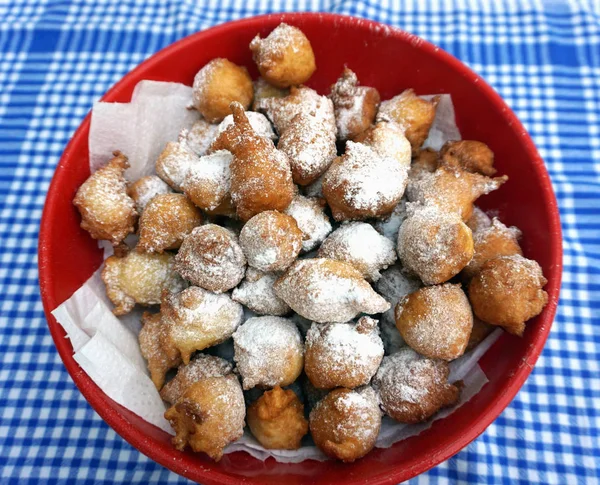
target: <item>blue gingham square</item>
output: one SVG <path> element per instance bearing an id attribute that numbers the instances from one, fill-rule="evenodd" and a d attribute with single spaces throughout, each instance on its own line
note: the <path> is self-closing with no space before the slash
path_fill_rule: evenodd
<path id="1" fill-rule="evenodd" d="M 123 483 L 137 484 L 188 483 L 131 448 L 91 410 L 65 371 L 48 333 L 39 296 L 36 251 L 39 222 L 48 185 L 65 144 L 94 102 L 125 73 L 154 52 L 191 33 L 225 21 L 273 11 L 316 10 L 357 15 L 393 25 L 426 38 L 461 59 L 484 77 L 506 100 L 526 126 L 547 164 L 559 203 L 564 233 L 564 273 L 561 300 L 550 338 L 530 378 L 510 406 L 478 439 L 450 460 L 411 481 L 415 483 L 600 483 L 600 210 L 600 3 L 594 0 L 504 0 L 498 3 L 479 0 L 418 1 L 336 0 L 276 2 L 250 0 L 170 1 L 97 0 L 91 1 L 17 0 L 0 3 L 0 296 L 0 483 Z"/>

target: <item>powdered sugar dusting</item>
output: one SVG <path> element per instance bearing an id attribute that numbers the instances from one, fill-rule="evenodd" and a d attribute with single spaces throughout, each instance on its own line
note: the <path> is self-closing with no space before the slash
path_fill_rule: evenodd
<path id="1" fill-rule="evenodd" d="M 217 135 L 220 125 L 210 123 L 204 119 L 200 119 L 193 124 L 189 131 L 181 132 L 189 148 L 195 152 L 199 156 L 203 156 L 207 154 L 211 144 Z"/>
<path id="2" fill-rule="evenodd" d="M 407 217 L 406 208 L 406 199 L 402 198 L 400 202 L 396 206 L 391 214 L 385 219 L 375 221 L 373 225 L 378 232 L 395 243 L 397 242 L 397 237 L 399 229 L 402 224 Z"/>
<path id="3" fill-rule="evenodd" d="M 182 185 L 187 174 L 192 165 L 198 161 L 198 157 L 189 147 L 184 140 L 179 142 L 168 142 L 165 148 L 159 157 L 156 163 L 156 171 L 159 177 L 172 187 L 175 191 L 182 191 Z M 187 136 L 187 132 L 183 131 L 181 137 Z"/>
<path id="4" fill-rule="evenodd" d="M 273 286 L 278 277 L 277 273 L 264 273 L 251 267 L 249 267 L 246 273 L 246 277 L 238 287 L 233 290 L 232 299 L 244 305 L 254 312 L 260 315 L 272 315 L 281 316 L 290 312 L 291 308 L 275 294 Z"/>
<path id="5" fill-rule="evenodd" d="M 365 278 L 370 281 L 377 281 L 380 277 L 380 270 L 384 269 L 395 262 L 397 258 L 394 245 L 390 240 L 380 235 L 371 225 L 361 222 L 350 222 L 342 225 L 326 238 L 319 250 L 318 256 L 344 261 L 351 264 L 362 273 Z"/>
<path id="6" fill-rule="evenodd" d="M 297 374 L 301 371 L 304 351 L 302 338 L 295 324 L 291 320 L 274 316 L 254 317 L 245 322 L 233 335 L 235 350 L 234 358 L 243 380 L 243 389 L 249 389 L 258 385 L 273 387 L 280 384 L 288 377 L 287 373 L 292 361 L 297 360 L 300 364 Z M 294 375 L 292 381 L 298 376 Z"/>
<path id="7" fill-rule="evenodd" d="M 128 194 L 134 199 L 138 213 L 141 214 L 150 200 L 158 194 L 163 194 L 172 192 L 172 189 L 165 182 L 155 175 L 149 175 L 138 180 L 128 188 Z"/>
<path id="8" fill-rule="evenodd" d="M 260 112 L 246 111 L 245 113 L 252 128 L 256 134 L 275 141 L 277 138 L 272 126 L 267 117 Z M 230 114 L 224 118 L 222 122 L 218 125 L 217 134 L 221 134 L 223 132 L 230 126 L 234 124 L 233 115 Z"/>
<path id="9" fill-rule="evenodd" d="M 302 249 L 305 252 L 309 252 L 320 244 L 327 236 L 331 232 L 332 228 L 330 221 L 324 211 L 324 204 L 320 203 L 319 199 L 305 197 L 301 195 L 296 195 L 286 210 L 285 213 L 291 216 L 296 220 L 298 227 L 303 232 Z"/>
<path id="10" fill-rule="evenodd" d="M 381 156 L 371 148 L 363 144 L 350 141 L 346 143 L 346 151 L 340 162 L 333 165 L 325 175 L 324 182 L 333 191 L 344 185 L 344 200 L 347 205 L 357 210 L 370 211 L 375 211 L 382 205 L 392 205 L 399 202 L 404 192 L 407 180 L 407 171 L 394 158 Z"/>
<path id="11" fill-rule="evenodd" d="M 225 199 L 230 192 L 231 184 L 231 176 L 230 165 L 234 155 L 225 150 L 219 150 L 209 155 L 203 156 L 190 168 L 183 181 L 182 188 L 198 206 L 198 201 L 192 196 L 196 189 L 203 189 L 212 196 L 206 200 L 200 207 L 206 210 L 213 210 L 219 206 Z"/>

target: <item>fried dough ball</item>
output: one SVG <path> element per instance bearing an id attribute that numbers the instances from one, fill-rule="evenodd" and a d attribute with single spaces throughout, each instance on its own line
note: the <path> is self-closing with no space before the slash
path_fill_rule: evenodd
<path id="1" fill-rule="evenodd" d="M 144 312 L 141 319 L 142 327 L 138 335 L 139 344 L 142 356 L 146 359 L 151 378 L 158 391 L 163 387 L 166 374 L 169 370 L 178 366 L 181 362 L 181 357 L 179 352 L 168 340 L 164 338 L 164 334 L 167 328 L 162 322 L 160 313 L 152 314 L 148 312 Z"/>
<path id="2" fill-rule="evenodd" d="M 390 308 L 390 304 L 373 290 L 356 269 L 347 263 L 324 258 L 297 260 L 274 284 L 275 293 L 283 300 L 296 312 L 307 319 L 321 323 L 344 323 L 354 318 L 360 313 L 372 314 L 384 312 Z"/>
<path id="3" fill-rule="evenodd" d="M 482 210 L 479 207 L 475 206 L 473 212 L 470 218 L 466 221 L 466 225 L 467 224 L 474 234 L 479 231 L 491 227 L 492 223 L 492 219 Z"/>
<path id="4" fill-rule="evenodd" d="M 429 147 L 424 149 L 420 149 L 413 158 L 409 174 L 410 179 L 416 179 L 424 173 L 433 173 L 437 170 L 439 163 L 439 153 Z"/>
<path id="5" fill-rule="evenodd" d="M 315 58 L 310 42 L 302 31 L 296 27 L 281 22 L 264 40 L 258 35 L 252 40 L 249 47 L 252 52 L 254 60 L 262 77 L 271 84 L 279 88 L 283 88 L 304 83 L 310 78 L 316 69 Z"/>
<path id="6" fill-rule="evenodd" d="M 413 424 L 425 421 L 438 412 L 441 408 L 451 406 L 458 401 L 460 394 L 460 389 L 455 385 L 448 383 L 449 368 L 447 363 L 441 360 L 428 358 L 420 355 L 409 347 L 404 347 L 397 352 L 384 358 L 382 364 L 373 380 L 373 386 L 379 397 L 382 411 L 397 421 L 404 423 Z"/>
<path id="7" fill-rule="evenodd" d="M 342 225 L 326 238 L 319 249 L 317 256 L 347 262 L 357 269 L 367 281 L 376 282 L 381 276 L 380 271 L 387 268 L 397 260 L 394 243 L 387 238 L 381 235 L 369 224 L 362 222 L 350 222 Z"/>
<path id="8" fill-rule="evenodd" d="M 206 452 L 214 461 L 219 461 L 222 456 L 224 447 L 237 440 L 243 435 L 244 421 L 246 411 L 243 393 L 238 380 L 234 375 L 230 374 L 226 376 L 208 378 L 198 381 L 188 388 L 178 402 L 165 412 L 165 416 L 177 434 L 172 439 L 173 445 L 182 452 L 188 444 L 194 452 Z"/>
<path id="9" fill-rule="evenodd" d="M 185 129 L 179 136 L 179 142 L 168 142 L 156 161 L 155 168 L 158 176 L 176 191 L 181 192 L 183 183 L 187 173 L 194 164 L 198 162 L 198 156 L 194 153 L 185 140 L 187 136 L 187 132 Z"/>
<path id="10" fill-rule="evenodd" d="M 172 193 L 173 192 L 169 185 L 165 183 L 162 179 L 155 175 L 150 175 L 141 178 L 128 187 L 128 195 L 134 200 L 138 214 L 142 214 L 147 205 L 156 195 Z"/>
<path id="11" fill-rule="evenodd" d="M 253 82 L 254 92 L 254 98 L 252 106 L 252 111 L 259 111 L 263 101 L 268 98 L 282 98 L 289 95 L 289 89 L 285 88 L 278 88 L 268 83 L 264 78 L 260 77 Z"/>
<path id="12" fill-rule="evenodd" d="M 369 218 L 380 218 L 391 213 L 402 197 L 406 186 L 407 178 L 407 169 L 400 164 L 394 158 L 383 156 L 367 145 L 347 141 L 345 154 L 336 158 L 324 176 L 323 183 L 323 193 L 332 211 L 335 221 L 354 220 L 363 220 Z"/>
<path id="13" fill-rule="evenodd" d="M 72 203 L 78 208 L 82 218 L 81 227 L 88 232 L 92 238 L 110 241 L 114 247 L 122 242 L 128 234 L 133 233 L 138 214 L 135 209 L 135 202 L 127 193 L 127 187 L 124 172 L 129 166 L 128 158 L 119 151 L 115 151 L 113 159 L 90 176 L 79 188 Z"/>
<path id="14" fill-rule="evenodd" d="M 518 254 L 510 256 L 501 256 L 491 259 L 484 263 L 480 271 L 471 281 L 468 287 L 469 296 L 475 315 L 483 321 L 493 325 L 501 326 L 510 333 L 521 336 L 525 328 L 525 322 L 541 313 L 548 301 L 548 295 L 542 288 L 547 282 L 538 263 L 532 260 L 527 259 Z"/>
<path id="15" fill-rule="evenodd" d="M 381 103 L 377 117 L 378 120 L 385 121 L 392 121 L 398 123 L 405 131 L 405 136 L 409 141 L 414 152 L 422 146 L 428 135 L 434 120 L 439 97 L 434 97 L 431 101 L 427 101 L 418 97 L 412 89 L 407 89 L 400 94 L 388 100 Z"/>
<path id="16" fill-rule="evenodd" d="M 305 351 L 305 373 L 315 387 L 319 389 L 330 389 L 338 387 L 353 388 L 368 384 L 380 365 L 384 352 L 383 343 L 379 335 L 378 321 L 368 317 L 361 317 L 357 323 L 341 323 L 323 324 L 313 323 L 306 336 Z"/>
<path id="17" fill-rule="evenodd" d="M 232 364 L 226 360 L 216 356 L 204 354 L 196 354 L 189 364 L 179 366 L 175 377 L 165 384 L 160 393 L 162 399 L 171 404 L 175 404 L 190 386 L 203 379 L 214 377 L 226 376 L 232 372 Z"/>
<path id="18" fill-rule="evenodd" d="M 296 259 L 301 250 L 303 234 L 298 227 L 295 219 L 287 214 L 275 211 L 264 211 L 251 218 L 243 227 L 239 239 L 240 245 L 245 255 L 249 265 L 263 272 L 278 271 L 285 271 Z"/>
<path id="19" fill-rule="evenodd" d="M 487 337 L 494 330 L 494 326 L 487 323 L 474 316 L 473 322 L 473 326 L 466 349 L 466 353 L 473 349 Z"/>
<path id="20" fill-rule="evenodd" d="M 156 195 L 147 205 L 139 221 L 139 241 L 137 247 L 140 252 L 161 253 L 165 250 L 176 249 L 180 247 L 185 237 L 196 227 L 202 223 L 202 214 L 184 194 L 169 193 Z"/>
<path id="21" fill-rule="evenodd" d="M 240 304 L 231 300 L 229 294 L 216 294 L 199 287 L 192 286 L 176 294 L 165 292 L 162 299 L 161 312 L 163 323 L 169 327 L 164 338 L 165 347 L 167 340 L 180 351 L 184 364 L 188 365 L 192 353 L 220 343 L 229 338 L 242 322 L 243 310 Z"/>
<path id="22" fill-rule="evenodd" d="M 246 259 L 235 234 L 230 230 L 214 224 L 208 224 L 203 226 L 196 227 L 190 234 L 186 236 L 175 259 L 175 268 L 181 276 L 196 285 L 216 293 L 221 293 L 235 287 L 244 277 L 246 265 Z"/>
<path id="23" fill-rule="evenodd" d="M 399 125 L 392 122 L 380 122 L 355 137 L 354 141 L 367 145 L 382 156 L 394 158 L 407 172 L 411 166 L 411 149 L 410 144 Z"/>
<path id="24" fill-rule="evenodd" d="M 293 390 L 283 390 L 279 385 L 270 390 L 265 392 L 261 397 L 248 407 L 247 416 L 248 425 L 253 435 L 262 446 L 267 449 L 281 449 L 294 450 L 300 448 L 302 437 L 308 433 L 308 422 L 304 416 L 304 407 Z"/>
<path id="25" fill-rule="evenodd" d="M 506 227 L 499 219 L 494 218 L 489 228 L 481 229 L 473 233 L 474 253 L 473 258 L 469 264 L 462 270 L 461 275 L 464 280 L 468 280 L 480 271 L 483 264 L 490 259 L 498 256 L 523 255 L 518 240 L 521 236 L 521 231 L 515 227 Z"/>
<path id="26" fill-rule="evenodd" d="M 277 141 L 277 136 L 268 118 L 262 113 L 250 111 L 246 111 L 245 114 L 251 126 L 255 133 L 273 141 Z M 234 124 L 233 114 L 228 114 L 218 126 L 217 135 L 221 133 Z"/>
<path id="27" fill-rule="evenodd" d="M 419 202 L 426 205 L 435 205 L 446 211 L 457 212 L 465 222 L 471 217 L 474 201 L 482 195 L 487 194 L 497 189 L 508 180 L 507 176 L 497 177 L 492 179 L 483 175 L 472 173 L 458 169 L 454 169 L 443 166 L 432 173 L 422 173 L 419 177 L 408 180 L 407 197 L 410 202 Z"/>
<path id="28" fill-rule="evenodd" d="M 285 210 L 293 198 L 295 189 L 292 179 L 290 165 L 287 156 L 275 148 L 272 141 L 257 134 L 250 125 L 242 106 L 238 103 L 232 103 L 231 108 L 233 112 L 234 124 L 221 133 L 211 147 L 215 150 L 226 149 L 232 152 L 234 156 L 230 166 L 231 170 L 231 196 L 240 219 L 247 221 L 253 216 L 266 210 Z"/>
<path id="29" fill-rule="evenodd" d="M 494 154 L 486 144 L 478 141 L 468 140 L 463 140 L 459 141 L 447 141 L 440 151 L 441 163 L 446 166 L 465 170 L 469 172 L 476 173 L 491 177 L 497 172 L 493 166 L 494 160 Z"/>
<path id="30" fill-rule="evenodd" d="M 370 386 L 359 390 L 353 390 L 342 388 L 335 389 L 317 403 L 311 412 L 309 418 L 310 431 L 315 443 L 327 456 L 346 462 L 352 462 L 364 456 L 373 449 L 381 426 L 381 414 L 375 393 Z"/>
<path id="31" fill-rule="evenodd" d="M 399 265 L 395 265 L 382 272 L 381 277 L 374 286 L 379 294 L 391 303 L 392 307 L 381 315 L 380 326 L 381 335 L 384 345 L 386 355 L 392 354 L 406 345 L 396 326 L 395 315 L 395 306 L 401 298 L 419 289 L 422 285 L 419 279 L 408 276 L 404 273 Z"/>
<path id="32" fill-rule="evenodd" d="M 212 60 L 197 73 L 194 79 L 192 97 L 194 106 L 209 123 L 220 123 L 230 112 L 230 103 L 239 102 L 245 110 L 249 108 L 253 98 L 253 88 L 252 81 L 245 67 L 239 66 L 223 58 L 217 58 Z"/>
<path id="33" fill-rule="evenodd" d="M 443 283 L 459 273 L 471 260 L 474 254 L 472 232 L 456 213 L 444 212 L 433 206 L 415 208 L 412 213 L 401 226 L 398 235 L 397 249 L 399 258 L 404 268 L 411 273 L 417 276 L 427 285 Z"/>
<path id="34" fill-rule="evenodd" d="M 424 287 L 408 295 L 399 301 L 395 311 L 396 325 L 403 338 L 409 346 L 426 357 L 450 361 L 462 356 L 466 348 L 473 325 L 473 313 L 468 299 L 460 285 L 447 283 L 442 285 Z"/>
<path id="35" fill-rule="evenodd" d="M 273 286 L 278 277 L 277 273 L 264 273 L 252 267 L 248 267 L 245 278 L 232 292 L 232 299 L 242 304 L 258 315 L 269 315 L 282 316 L 291 312 L 291 308 L 275 294 Z"/>
<path id="36" fill-rule="evenodd" d="M 315 198 L 296 195 L 286 210 L 285 213 L 293 217 L 302 233 L 302 252 L 308 252 L 316 248 L 327 236 L 331 232 L 332 228 L 329 218 L 325 213 L 325 209 L 326 203 L 324 199 Z"/>
<path id="37" fill-rule="evenodd" d="M 198 207 L 204 210 L 210 211 L 214 211 L 223 206 L 230 196 L 231 178 L 230 165 L 234 155 L 225 150 L 220 150 L 208 155 L 203 156 L 199 158 L 198 162 L 191 167 L 183 181 L 182 188 L 186 196 Z"/>
<path id="38" fill-rule="evenodd" d="M 187 285 L 174 270 L 174 257 L 171 253 L 157 254 L 152 254 L 130 251 L 123 257 L 111 256 L 105 260 L 101 275 L 106 287 L 107 296 L 115 306 L 112 312 L 116 315 L 123 315 L 130 312 L 134 307 L 136 303 L 146 306 L 160 304 L 163 289 L 175 292 L 183 290 Z"/>
<path id="39" fill-rule="evenodd" d="M 273 124 L 277 132 L 281 135 L 292 125 L 292 121 L 298 114 L 302 113 L 313 117 L 323 122 L 328 131 L 335 137 L 337 130 L 333 102 L 325 96 L 320 95 L 314 90 L 305 86 L 292 87 L 288 96 L 282 98 L 276 97 L 271 97 L 263 99 L 259 105 L 259 109 L 266 114 Z"/>
<path id="40" fill-rule="evenodd" d="M 258 386 L 264 388 L 289 385 L 295 381 L 302 371 L 304 363 L 304 351 L 302 338 L 294 322 L 288 319 L 274 316 L 253 317 L 241 325 L 233 335 L 235 353 L 234 359 L 243 382 L 243 386 L 245 390 Z"/>
<path id="41" fill-rule="evenodd" d="M 278 149 L 285 153 L 289 158 L 294 182 L 302 186 L 311 184 L 325 172 L 337 156 L 337 152 L 335 134 L 323 120 L 306 113 L 299 113 L 292 120 L 289 127 L 282 133 L 278 145 Z"/>
<path id="42" fill-rule="evenodd" d="M 359 86 L 356 74 L 350 68 L 345 67 L 340 77 L 335 84 L 331 86 L 331 92 L 329 96 L 332 100 L 334 104 L 338 136 L 341 140 L 352 139 L 370 127 L 374 120 L 377 112 L 380 100 L 379 92 L 374 87 Z"/>
<path id="43" fill-rule="evenodd" d="M 207 154 L 211 144 L 217 135 L 219 125 L 214 124 L 209 122 L 203 118 L 200 118 L 194 123 L 190 129 L 182 132 L 182 139 L 184 139 L 190 149 L 198 156 L 203 156 Z"/>

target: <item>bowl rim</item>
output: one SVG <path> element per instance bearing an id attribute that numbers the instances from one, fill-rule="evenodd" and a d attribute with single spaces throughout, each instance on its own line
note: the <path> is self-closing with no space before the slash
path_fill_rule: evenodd
<path id="1" fill-rule="evenodd" d="M 438 57 L 479 87 L 506 119 L 522 133 L 522 141 L 549 206 L 550 240 L 552 259 L 546 290 L 550 296 L 546 313 L 548 323 L 540 326 L 533 344 L 529 348 L 523 363 L 508 379 L 497 399 L 479 414 L 459 438 L 445 445 L 433 455 L 416 457 L 411 464 L 401 469 L 385 472 L 370 479 L 372 484 L 390 484 L 409 479 L 434 467 L 456 454 L 481 434 L 497 418 L 513 399 L 531 372 L 544 346 L 556 314 L 562 274 L 562 237 L 559 211 L 548 172 L 532 140 L 520 121 L 496 91 L 476 73 L 454 56 L 426 40 L 393 26 L 364 18 L 330 13 L 310 12 L 290 12 L 265 14 L 227 22 L 193 33 L 161 49 L 126 74 L 103 95 L 100 100 L 112 99 L 122 90 L 127 78 L 139 71 L 160 63 L 167 57 L 193 43 L 196 37 L 219 32 L 223 33 L 245 27 L 259 28 L 263 21 L 291 21 L 306 18 L 315 17 L 331 22 L 350 22 L 360 28 L 361 24 L 373 29 L 388 29 L 390 35 L 397 36 Z M 145 455 L 174 472 L 193 480 L 202 479 L 205 483 L 238 484 L 239 480 L 215 467 L 205 468 L 201 471 L 190 470 L 184 463 L 168 457 L 172 448 L 148 439 L 147 435 L 129 423 L 119 412 L 105 404 L 109 399 L 73 359 L 73 349 L 69 339 L 65 338 L 63 330 L 51 313 L 58 304 L 51 288 L 50 258 L 46 243 L 50 236 L 54 210 L 59 194 L 60 175 L 75 146 L 79 144 L 89 128 L 91 117 L 91 110 L 76 130 L 61 156 L 49 187 L 41 220 L 38 245 L 39 277 L 42 302 L 49 329 L 57 350 L 69 374 L 87 401 L 106 423 L 130 444 Z M 344 481 L 348 484 L 363 483 L 362 479 L 357 478 Z"/>

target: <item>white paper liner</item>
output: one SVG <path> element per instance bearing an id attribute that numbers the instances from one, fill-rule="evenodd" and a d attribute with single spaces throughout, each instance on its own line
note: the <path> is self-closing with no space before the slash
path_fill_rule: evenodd
<path id="1" fill-rule="evenodd" d="M 82 368 L 109 397 L 149 422 L 171 434 L 173 430 L 163 416 L 166 407 L 150 378 L 137 341 L 140 324 L 141 309 L 120 318 L 113 316 L 99 270 L 66 301 L 52 312 L 71 340 L 75 352 L 74 358 Z M 90 168 L 92 172 L 109 160 L 113 150 L 119 149 L 129 157 L 131 165 L 127 175 L 131 181 L 154 172 L 154 163 L 167 141 L 175 141 L 181 129 L 190 127 L 197 118 L 197 113 L 186 109 L 191 98 L 191 88 L 180 84 L 151 81 L 142 81 L 136 86 L 131 103 L 98 103 L 93 107 L 89 141 L 90 151 Z M 450 381 L 463 380 L 464 384 L 459 404 L 438 413 L 429 421 L 415 425 L 405 425 L 384 417 L 376 448 L 386 448 L 399 441 L 419 433 L 431 426 L 432 422 L 447 416 L 477 393 L 489 380 L 476 362 L 502 333 L 498 328 L 471 352 L 450 363 Z M 304 446 L 299 450 L 265 450 L 247 430 L 242 438 L 225 449 L 225 453 L 244 451 L 261 460 L 271 456 L 281 462 L 297 463 L 307 459 L 326 460 L 325 455 L 313 445 Z M 424 146 L 438 150 L 447 140 L 460 140 L 460 135 L 454 117 L 454 109 L 450 95 L 441 95 L 435 120 Z M 101 241 L 105 259 L 112 253 L 112 246 Z M 433 96 L 422 96 L 428 100 Z"/>

